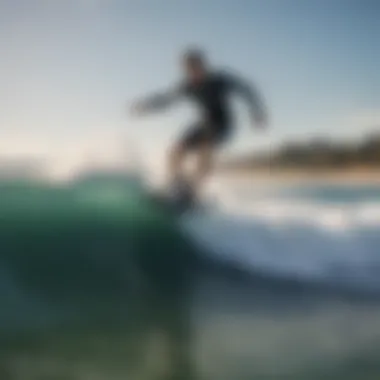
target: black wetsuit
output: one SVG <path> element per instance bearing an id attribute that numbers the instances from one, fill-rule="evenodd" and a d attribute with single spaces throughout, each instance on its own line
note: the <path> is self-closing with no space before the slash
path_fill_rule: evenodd
<path id="1" fill-rule="evenodd" d="M 210 73 L 202 82 L 195 84 L 187 82 L 176 87 L 167 93 L 154 96 L 146 101 L 145 106 L 151 109 L 159 109 L 167 106 L 177 99 L 183 97 L 188 98 L 196 103 L 201 111 L 200 120 L 189 127 L 179 141 L 185 149 L 193 149 L 198 147 L 205 142 L 216 145 L 224 141 L 229 136 L 233 124 L 232 115 L 230 107 L 229 96 L 232 92 L 237 92 L 246 98 L 257 120 L 262 120 L 264 117 L 264 111 L 259 97 L 256 91 L 241 80 L 229 74 L 228 73 Z"/>

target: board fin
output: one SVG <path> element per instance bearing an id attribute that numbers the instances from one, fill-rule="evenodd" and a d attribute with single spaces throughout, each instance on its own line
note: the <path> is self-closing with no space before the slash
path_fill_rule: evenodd
<path id="1" fill-rule="evenodd" d="M 195 195 L 188 183 L 184 181 L 176 181 L 171 187 L 171 188 L 163 192 L 151 193 L 151 198 L 154 202 L 156 204 L 164 208 L 169 211 L 179 214 L 189 211 L 195 208 L 197 204 Z"/>

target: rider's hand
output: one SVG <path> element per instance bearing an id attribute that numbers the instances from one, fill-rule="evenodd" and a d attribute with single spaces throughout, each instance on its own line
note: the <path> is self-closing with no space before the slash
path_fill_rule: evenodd
<path id="1" fill-rule="evenodd" d="M 132 105 L 130 109 L 130 114 L 135 117 L 142 116 L 143 116 L 145 112 L 145 108 L 143 104 L 141 102 L 137 102 L 133 104 Z"/>
<path id="2" fill-rule="evenodd" d="M 268 127 L 268 122 L 267 118 L 263 115 L 262 114 L 259 118 L 257 115 L 252 115 L 251 120 L 252 118 L 252 124 L 255 129 L 264 130 L 266 130 Z"/>

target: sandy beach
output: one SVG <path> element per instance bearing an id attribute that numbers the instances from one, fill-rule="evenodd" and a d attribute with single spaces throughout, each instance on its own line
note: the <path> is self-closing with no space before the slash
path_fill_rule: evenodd
<path id="1" fill-rule="evenodd" d="M 219 172 L 221 176 L 229 180 L 235 180 L 239 182 L 252 181 L 252 180 L 265 183 L 297 184 L 309 184 L 325 183 L 338 184 L 363 185 L 380 184 L 380 168 L 368 168 L 356 167 L 356 168 L 328 170 L 324 169 L 284 169 L 280 168 L 258 169 L 250 169 L 224 170 Z"/>

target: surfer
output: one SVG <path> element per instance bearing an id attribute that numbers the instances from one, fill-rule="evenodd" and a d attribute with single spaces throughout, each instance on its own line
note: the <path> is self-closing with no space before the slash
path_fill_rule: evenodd
<path id="1" fill-rule="evenodd" d="M 255 88 L 240 78 L 227 72 L 217 71 L 211 68 L 203 52 L 197 49 L 191 49 L 184 54 L 181 60 L 181 65 L 184 71 L 184 79 L 177 85 L 165 92 L 151 96 L 135 103 L 132 108 L 132 114 L 137 115 L 143 115 L 155 111 L 161 110 L 169 106 L 179 99 L 186 98 L 194 101 L 201 111 L 199 120 L 188 128 L 183 135 L 179 138 L 170 151 L 168 157 L 168 172 L 170 185 L 188 195 L 197 194 L 205 180 L 212 171 L 215 153 L 219 147 L 229 141 L 233 127 L 233 122 L 228 95 L 235 92 L 241 95 L 248 102 L 252 124 L 258 128 L 265 128 L 267 124 L 267 116 L 262 99 Z M 183 171 L 184 162 L 191 152 L 195 154 L 196 164 L 194 175 L 187 181 L 184 180 Z"/>

